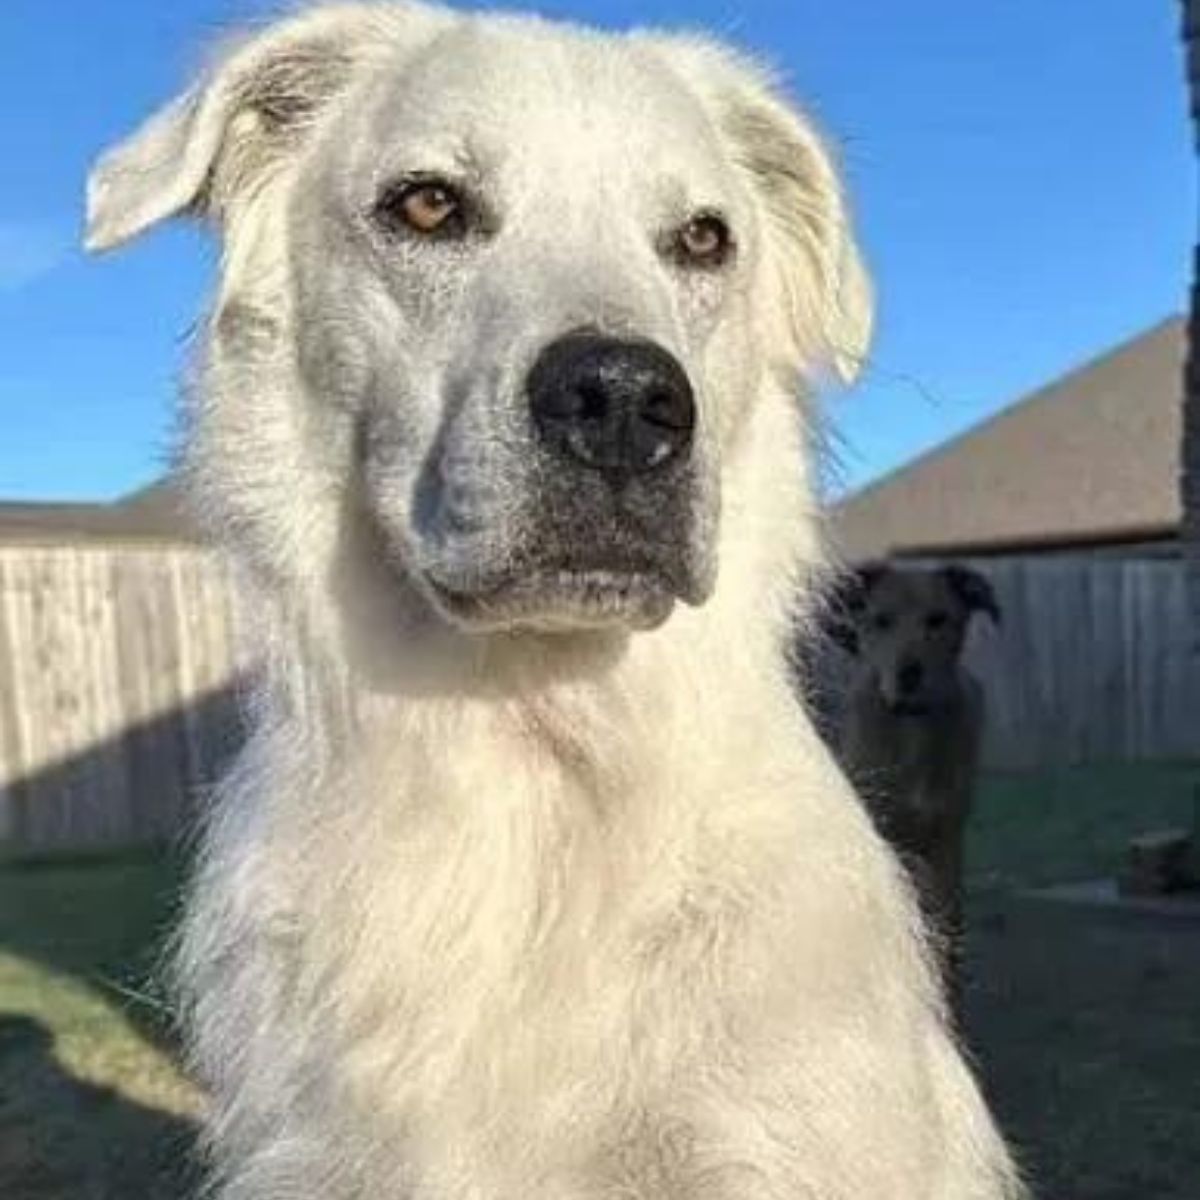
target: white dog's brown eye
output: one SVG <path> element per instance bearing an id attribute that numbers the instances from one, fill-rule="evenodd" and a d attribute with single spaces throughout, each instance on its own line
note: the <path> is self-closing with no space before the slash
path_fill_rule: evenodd
<path id="1" fill-rule="evenodd" d="M 409 181 L 386 191 L 377 205 L 377 211 L 381 218 L 391 225 L 401 227 L 420 235 L 452 238 L 461 236 L 465 232 L 466 222 L 465 204 L 458 190 L 452 185 L 439 179 Z"/>
<path id="2" fill-rule="evenodd" d="M 722 265 L 730 256 L 733 243 L 729 226 L 722 218 L 714 214 L 702 214 L 689 219 L 677 232 L 675 240 L 675 252 L 681 264 L 687 266 L 710 268 Z"/>

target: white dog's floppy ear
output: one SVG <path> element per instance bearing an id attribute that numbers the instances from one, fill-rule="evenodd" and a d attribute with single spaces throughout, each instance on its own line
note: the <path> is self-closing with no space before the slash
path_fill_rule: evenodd
<path id="1" fill-rule="evenodd" d="M 325 104 L 346 86 L 359 62 L 374 50 L 395 44 L 397 29 L 416 36 L 447 18 L 444 11 L 417 5 L 396 5 L 389 10 L 352 4 L 318 9 L 271 26 L 228 51 L 198 84 L 158 112 L 128 138 L 101 157 L 88 180 L 86 247 L 98 251 L 119 245 L 161 220 L 186 212 L 222 218 L 237 197 L 261 179 L 312 123 Z"/>
<path id="2" fill-rule="evenodd" d="M 731 100 L 727 120 L 747 168 L 755 177 L 775 237 L 765 253 L 775 256 L 791 329 L 801 360 L 808 366 L 829 364 L 845 383 L 854 380 L 865 361 L 872 329 L 874 295 L 856 243 L 842 186 L 826 146 L 812 127 L 768 92 L 759 91 Z"/>
<path id="3" fill-rule="evenodd" d="M 808 370 L 831 366 L 845 383 L 851 381 L 862 367 L 870 340 L 873 312 L 872 290 L 854 238 L 850 214 L 839 177 L 827 147 L 812 125 L 783 99 L 767 72 L 740 56 L 703 39 L 653 38 L 653 42 L 688 84 L 709 105 L 714 120 L 761 203 L 768 228 L 764 250 L 779 287 L 784 329 L 796 357 Z"/>

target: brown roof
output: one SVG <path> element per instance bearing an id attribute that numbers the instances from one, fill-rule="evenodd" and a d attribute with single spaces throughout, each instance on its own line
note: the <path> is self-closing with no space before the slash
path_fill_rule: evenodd
<path id="1" fill-rule="evenodd" d="M 120 512 L 120 521 L 129 527 L 155 531 L 160 535 L 182 540 L 198 540 L 199 536 L 192 518 L 182 503 L 180 492 L 172 479 L 168 476 L 132 493 L 116 502 L 113 507 Z"/>
<path id="2" fill-rule="evenodd" d="M 163 480 L 115 502 L 89 504 L 40 502 L 36 503 L 0 502 L 0 542 L 29 542 L 124 541 L 143 540 L 180 542 L 197 540 L 191 521 L 180 511 L 174 489 L 168 480 Z"/>
<path id="3" fill-rule="evenodd" d="M 1176 316 L 1073 371 L 969 431 L 840 502 L 831 513 L 831 531 L 837 548 L 851 562 L 890 554 L 983 552 L 1023 547 L 1141 540 L 1175 533 L 1180 525 L 1179 471 L 1185 322 Z"/>

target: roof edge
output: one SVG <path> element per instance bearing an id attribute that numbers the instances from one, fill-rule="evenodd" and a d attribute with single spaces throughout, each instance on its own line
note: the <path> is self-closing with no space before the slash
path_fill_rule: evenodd
<path id="1" fill-rule="evenodd" d="M 874 480 L 834 501 L 831 506 L 835 510 L 863 499 L 888 486 L 901 476 L 918 469 L 934 458 L 950 453 L 962 443 L 983 433 L 997 423 L 1010 417 L 1024 407 L 1035 403 L 1079 376 L 1087 374 L 1174 325 L 1186 326 L 1187 317 L 1181 313 L 1173 313 L 1127 337 L 1115 345 L 1076 364 L 1058 375 L 951 437 L 939 442 L 893 468 Z"/>
<path id="2" fill-rule="evenodd" d="M 1181 535 L 1181 524 L 1134 527 L 1118 532 L 1086 534 L 1068 538 L 1053 536 L 953 544 L 915 543 L 893 547 L 880 553 L 883 558 L 913 558 L 994 557 L 1035 553 L 1041 554 L 1075 550 L 1094 550 L 1125 545 L 1176 541 Z"/>

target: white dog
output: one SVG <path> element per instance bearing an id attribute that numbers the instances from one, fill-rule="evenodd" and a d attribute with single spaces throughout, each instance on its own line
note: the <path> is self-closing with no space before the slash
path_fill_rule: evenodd
<path id="1" fill-rule="evenodd" d="M 225 784 L 185 923 L 180 967 L 197 1070 L 212 1094 L 211 1143 L 224 1200 L 988 1200 L 1020 1194 L 1004 1148 L 949 1036 L 903 876 L 793 700 L 781 649 L 796 591 L 811 599 L 820 565 L 796 394 L 802 370 L 852 369 L 864 350 L 870 306 L 838 184 L 821 142 L 751 64 L 702 40 L 645 33 L 615 36 L 529 19 L 387 4 L 312 9 L 253 35 L 98 166 L 90 186 L 89 245 L 108 248 L 177 213 L 203 214 L 220 229 L 224 254 L 196 389 L 187 461 L 195 496 L 259 598 L 266 666 L 252 744 Z"/>

